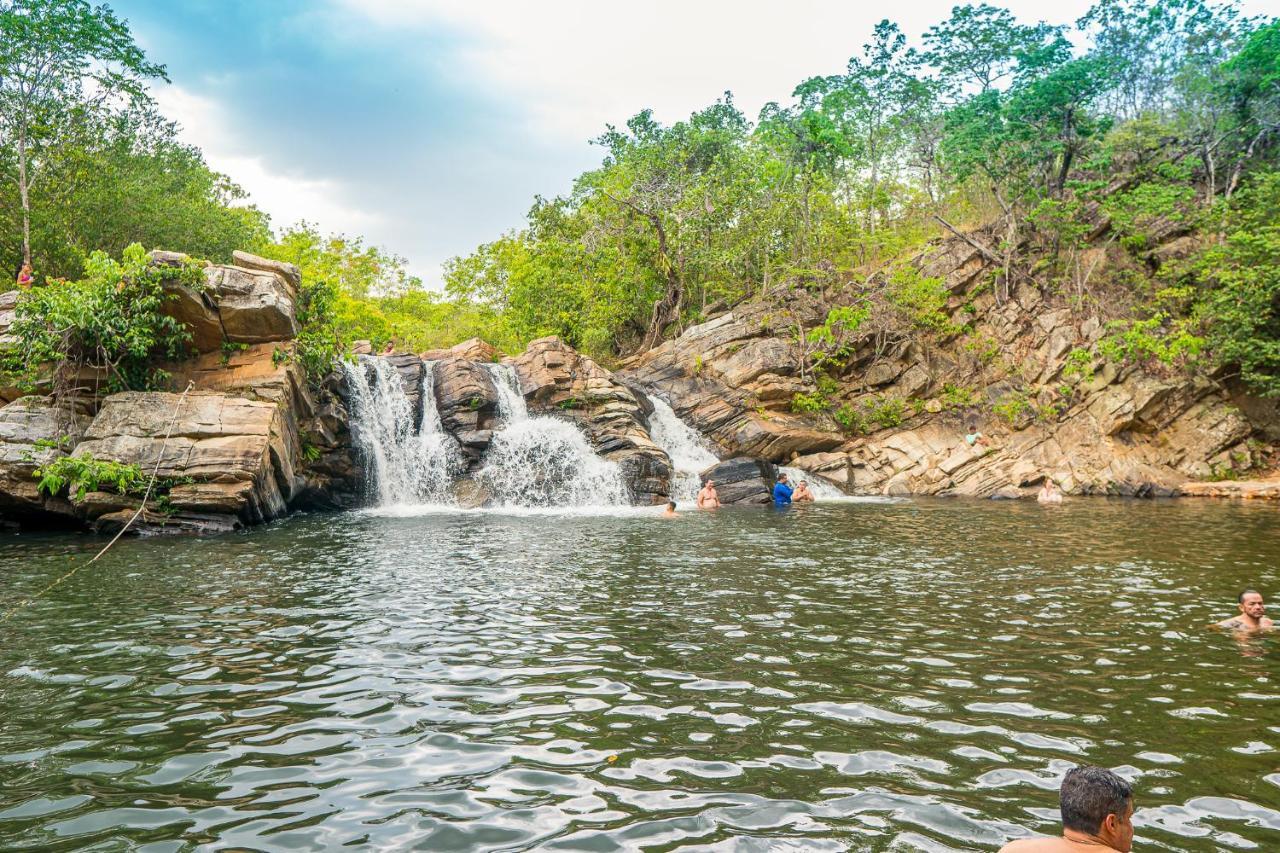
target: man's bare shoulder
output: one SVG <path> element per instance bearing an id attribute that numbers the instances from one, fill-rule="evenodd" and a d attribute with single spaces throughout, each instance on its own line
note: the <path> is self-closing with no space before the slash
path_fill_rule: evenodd
<path id="1" fill-rule="evenodd" d="M 1071 853 L 1078 848 L 1062 837 L 1038 837 L 1012 841 L 1000 849 L 999 853 Z"/>

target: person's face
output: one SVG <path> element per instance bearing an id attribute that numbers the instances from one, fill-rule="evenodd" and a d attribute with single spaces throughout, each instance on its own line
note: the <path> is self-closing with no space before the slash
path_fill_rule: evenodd
<path id="1" fill-rule="evenodd" d="M 1239 605 L 1241 613 L 1246 615 L 1253 619 L 1261 619 L 1265 613 L 1265 609 L 1262 595 L 1258 593 L 1249 593 L 1244 596 Z"/>
<path id="2" fill-rule="evenodd" d="M 1121 853 L 1130 853 L 1134 835 L 1134 827 L 1132 821 L 1135 806 L 1131 800 L 1127 805 L 1124 816 L 1111 814 L 1106 817 L 1100 829 L 1101 840 Z"/>
<path id="3" fill-rule="evenodd" d="M 706 486 L 709 488 L 714 488 L 715 484 L 713 480 L 708 479 L 706 482 Z"/>

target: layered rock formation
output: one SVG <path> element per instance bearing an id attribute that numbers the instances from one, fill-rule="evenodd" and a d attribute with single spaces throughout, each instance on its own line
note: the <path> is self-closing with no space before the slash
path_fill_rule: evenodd
<path id="1" fill-rule="evenodd" d="M 1096 315 L 1075 311 L 1025 280 L 999 305 L 987 284 L 991 270 L 982 255 L 961 240 L 943 241 L 916 262 L 921 275 L 940 278 L 949 296 L 945 311 L 960 331 L 890 335 L 865 334 L 851 342 L 848 357 L 820 389 L 804 352 L 805 332 L 822 323 L 832 305 L 800 289 L 782 290 L 693 327 L 627 364 L 622 377 L 663 394 L 676 412 L 732 454 L 747 454 L 797 466 L 858 494 L 1028 495 L 1048 476 L 1070 494 L 1175 495 L 1186 482 L 1219 474 L 1253 455 L 1250 437 L 1266 439 L 1238 390 L 1209 376 L 1147 366 L 1117 366 L 1089 354 L 1107 330 Z M 793 413 L 795 395 L 823 400 L 824 414 Z M 973 422 L 990 444 L 970 446 L 963 438 Z M 831 416 L 839 410 L 853 423 L 848 430 Z"/>
<path id="2" fill-rule="evenodd" d="M 138 532 L 217 532 L 278 517 L 294 505 L 347 505 L 360 477 L 349 455 L 345 410 L 331 385 L 314 394 L 293 355 L 292 339 L 297 331 L 295 300 L 299 280 L 296 268 L 237 252 L 235 266 L 207 266 L 208 289 L 202 293 L 173 283 L 165 288 L 172 296 L 164 308 L 190 328 L 197 357 L 164 366 L 171 374 L 173 390 L 96 395 L 89 383 L 81 394 L 59 400 L 26 396 L 0 408 L 0 512 L 21 523 L 78 523 L 103 531 L 116 530 L 136 513 L 141 495 L 94 491 L 67 499 L 38 492 L 33 472 L 62 453 L 139 466 L 146 475 L 158 472 L 156 498 L 132 528 Z M 153 253 L 156 264 L 177 264 L 184 258 L 170 253 Z"/>

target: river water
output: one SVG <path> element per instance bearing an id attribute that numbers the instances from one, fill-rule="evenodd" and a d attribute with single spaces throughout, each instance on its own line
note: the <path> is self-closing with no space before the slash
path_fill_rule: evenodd
<path id="1" fill-rule="evenodd" d="M 1280 850 L 1280 638 L 1238 642 L 1203 626 L 1232 612 L 1235 592 L 1247 583 L 1280 597 L 1280 507 L 1246 504 L 1093 500 L 1048 509 L 1024 503 L 919 500 L 693 512 L 665 521 L 649 509 L 567 515 L 445 512 L 300 516 L 243 535 L 126 541 L 0 626 L 0 849 L 485 850 L 993 850 L 1008 838 L 1056 829 L 1056 786 L 1066 767 L 1085 761 L 1115 767 L 1137 785 L 1138 851 Z M 0 603 L 6 606 L 50 583 L 102 544 L 87 537 L 22 536 L 0 539 Z"/>

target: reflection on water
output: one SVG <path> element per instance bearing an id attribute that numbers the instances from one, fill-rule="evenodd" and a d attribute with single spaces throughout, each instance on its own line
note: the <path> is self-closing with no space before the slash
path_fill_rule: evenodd
<path id="1" fill-rule="evenodd" d="M 503 850 L 992 850 L 1007 838 L 1055 829 L 1057 780 L 1076 761 L 1107 764 L 1137 782 L 1139 850 L 1280 849 L 1280 700 L 1277 638 L 1236 642 L 1203 626 L 1232 612 L 1235 591 L 1248 582 L 1280 599 L 1280 507 L 1092 500 L 1049 510 L 1023 503 L 924 501 L 689 513 L 670 521 L 645 513 L 573 517 L 453 513 L 305 517 L 225 538 L 127 541 L 0 629 L 0 848 L 173 850 L 181 848 Z M 0 539 L 0 605 L 32 593 L 100 544 L 88 538 Z"/>

